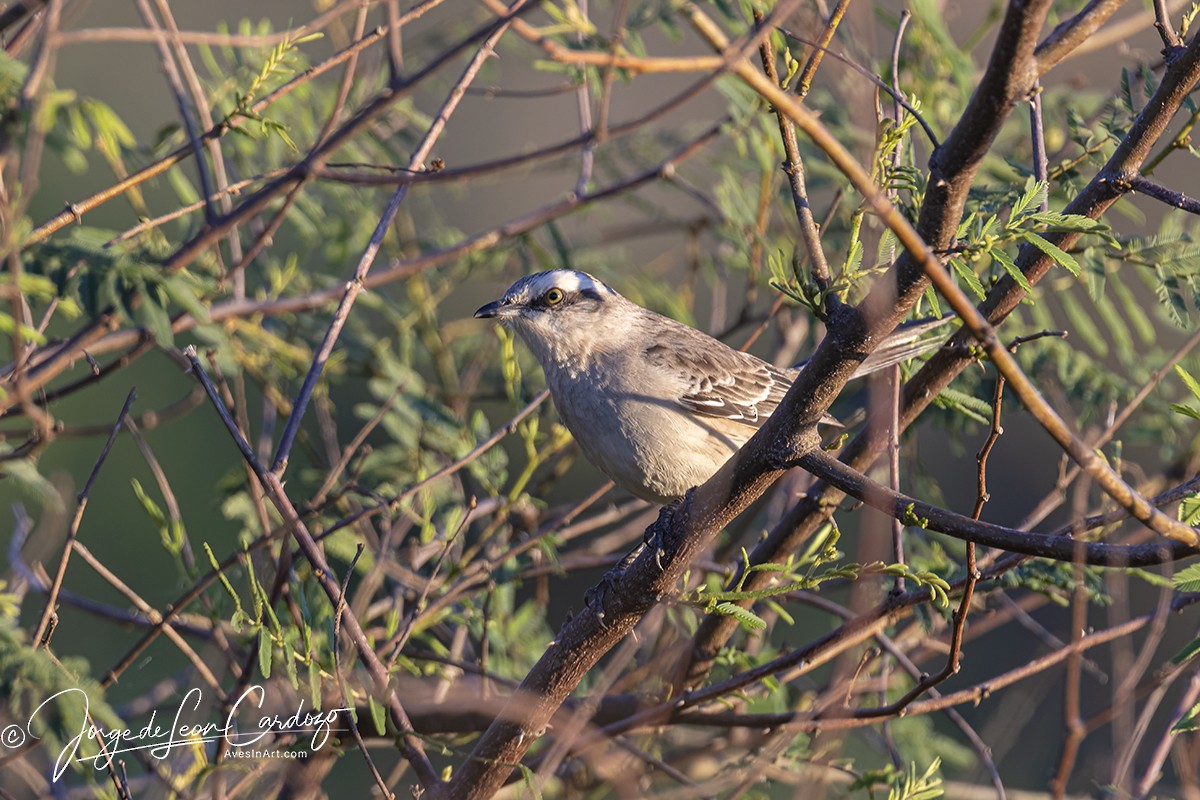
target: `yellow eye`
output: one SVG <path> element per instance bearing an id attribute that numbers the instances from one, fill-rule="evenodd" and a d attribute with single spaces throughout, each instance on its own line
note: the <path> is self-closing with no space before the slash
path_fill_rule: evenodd
<path id="1" fill-rule="evenodd" d="M 552 306 L 561 303 L 565 296 L 562 290 L 555 288 L 551 288 L 546 292 L 545 297 L 547 304 Z"/>

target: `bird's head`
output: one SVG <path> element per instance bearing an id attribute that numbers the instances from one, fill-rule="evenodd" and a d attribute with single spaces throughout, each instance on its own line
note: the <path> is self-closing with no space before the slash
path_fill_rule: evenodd
<path id="1" fill-rule="evenodd" d="M 500 299 L 483 306 L 474 313 L 475 318 L 495 319 L 511 325 L 533 350 L 548 353 L 570 347 L 585 339 L 593 339 L 613 316 L 610 312 L 627 301 L 600 280 L 585 272 L 560 269 L 537 273 L 522 278 L 511 285 Z"/>
<path id="2" fill-rule="evenodd" d="M 562 336 L 578 327 L 594 325 L 603 317 L 608 303 L 619 302 L 620 296 L 597 278 L 576 270 L 550 270 L 529 275 L 512 284 L 500 299 L 489 303 L 475 312 L 475 319 L 495 319 L 511 324 L 517 332 L 542 336 Z"/>

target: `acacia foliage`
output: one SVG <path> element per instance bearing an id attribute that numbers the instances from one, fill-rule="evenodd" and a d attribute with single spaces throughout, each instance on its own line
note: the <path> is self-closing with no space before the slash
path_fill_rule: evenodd
<path id="1" fill-rule="evenodd" d="M 1166 20 L 1147 50 L 1111 60 L 1079 89 L 1063 54 L 1102 40 L 1106 3 L 1047 11 L 1045 2 L 1000 9 L 973 28 L 950 26 L 934 2 L 914 2 L 903 26 L 892 4 L 842 21 L 814 75 L 812 42 L 829 23 L 808 5 L 626 3 L 602 10 L 571 2 L 452 11 L 435 0 L 419 5 L 341 3 L 303 23 L 235 21 L 172 37 L 169 5 L 160 2 L 139 31 L 108 31 L 105 47 L 118 54 L 155 29 L 177 105 L 164 103 L 149 126 L 121 120 L 114 97 L 87 96 L 62 82 L 52 67 L 98 27 L 72 18 L 66 1 L 3 16 L 13 36 L 1 63 L 4 268 L 3 487 L 15 519 L 0 649 L 7 723 L 22 724 L 43 699 L 70 685 L 87 691 L 98 725 L 137 729 L 163 686 L 202 688 L 214 719 L 255 683 L 286 706 L 349 707 L 339 743 L 298 762 L 236 759 L 216 741 L 97 770 L 78 763 L 59 780 L 116 792 L 315 792 L 340 780 L 477 797 L 513 774 L 531 796 L 777 794 L 791 783 L 841 796 L 937 797 L 945 780 L 1080 790 L 1100 782 L 1131 791 L 1196 791 L 1196 647 L 1186 614 L 1199 583 L 1195 567 L 1107 568 L 973 549 L 968 526 L 941 536 L 914 504 L 898 505 L 904 552 L 892 551 L 877 517 L 792 473 L 685 565 L 667 592 L 620 607 L 635 636 L 584 637 L 591 671 L 552 675 L 556 628 L 573 633 L 614 605 L 606 570 L 640 542 L 656 511 L 600 486 L 544 398 L 541 373 L 511 335 L 463 318 L 517 275 L 560 266 L 593 271 L 635 300 L 786 364 L 811 350 L 822 322 L 898 276 L 905 258 L 896 233 L 810 137 L 798 143 L 823 259 L 804 248 L 775 109 L 726 66 L 766 41 L 782 87 L 799 95 L 917 231 L 952 230 L 951 242 L 927 242 L 961 289 L 989 310 L 1036 390 L 1143 495 L 1194 527 L 1200 368 L 1192 352 L 1200 253 L 1184 172 L 1195 167 L 1192 12 Z M 995 440 L 1022 453 L 1016 482 L 975 453 L 1023 410 L 963 335 L 924 369 L 953 377 L 904 436 L 899 491 L 954 511 L 988 500 L 983 517 L 1037 532 L 1118 508 L 1038 432 Z M 37 793 L 77 724 L 65 707 L 1 783 L 10 793 Z M 1042 79 L 975 119 L 966 112 L 1001 63 L 1030 67 Z M 1009 738 L 997 732 L 1006 692 L 1064 695 Z M 1120 546 L 1144 543 L 1149 531 L 1117 514 L 1079 526 L 1080 538 Z M 61 206 L 63 169 L 114 188 Z M 714 63 L 698 17 L 713 19 L 734 41 Z M 947 314 L 946 299 L 927 286 L 905 316 Z M 950 138 L 981 153 L 977 164 L 937 164 Z M 526 704 L 553 722 L 517 732 L 505 727 Z M 1107 177 L 1132 141 L 1145 143 L 1148 157 Z M 955 443 L 941 467 L 920 457 L 947 439 Z M 934 204 L 946 173 L 962 203 Z M 495 742 L 524 756 L 516 768 L 486 749 Z M 279 488 L 246 464 L 253 460 L 287 478 Z M 772 553 L 769 543 L 792 532 L 800 545 Z M 1040 100 L 1041 122 L 1030 125 L 1024 96 Z M 1100 176 L 1113 196 L 1087 206 Z M 81 494 L 54 482 L 64 463 Z M 377 228 L 384 234 L 378 257 L 363 257 Z M 217 421 L 223 406 L 247 447 Z M 968 495 L 948 475 L 979 476 Z M 274 744 L 300 747 L 308 738 L 284 733 Z M 123 547 L 95 541 L 119 527 Z M 113 430 L 115 458 L 96 457 Z M 890 416 L 873 390 L 871 418 Z M 188 375 L 212 377 L 211 396 Z M 131 387 L 142 395 L 115 416 Z M 1183 99 L 1158 103 L 1179 82 Z"/>

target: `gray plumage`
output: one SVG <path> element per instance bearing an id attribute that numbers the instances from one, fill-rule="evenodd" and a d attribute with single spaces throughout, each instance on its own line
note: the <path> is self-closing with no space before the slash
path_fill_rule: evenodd
<path id="1" fill-rule="evenodd" d="M 739 351 L 691 327 L 638 306 L 589 274 L 570 270 L 554 270 L 530 275 L 515 282 L 500 299 L 477 310 L 476 318 L 495 318 L 512 326 L 541 365 L 558 412 L 587 457 L 599 469 L 636 496 L 656 503 L 673 503 L 689 489 L 707 480 L 748 440 L 778 406 L 799 370 L 778 368 L 750 354 Z M 889 366 L 940 344 L 940 340 L 919 341 L 920 334 L 943 323 L 942 319 L 901 329 L 858 368 L 856 377 Z"/>

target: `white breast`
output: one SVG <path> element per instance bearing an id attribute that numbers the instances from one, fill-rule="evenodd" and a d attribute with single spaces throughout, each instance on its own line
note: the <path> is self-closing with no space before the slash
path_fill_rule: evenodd
<path id="1" fill-rule="evenodd" d="M 588 365 L 587 372 L 551 368 L 546 371 L 547 381 L 559 413 L 590 462 L 635 496 L 654 502 L 667 503 L 677 500 L 690 488 L 704 482 L 754 431 L 749 428 L 729 434 L 714 429 L 713 422 L 687 412 L 671 398 L 648 395 L 638 378 L 642 365 L 604 363 L 602 358 Z"/>

